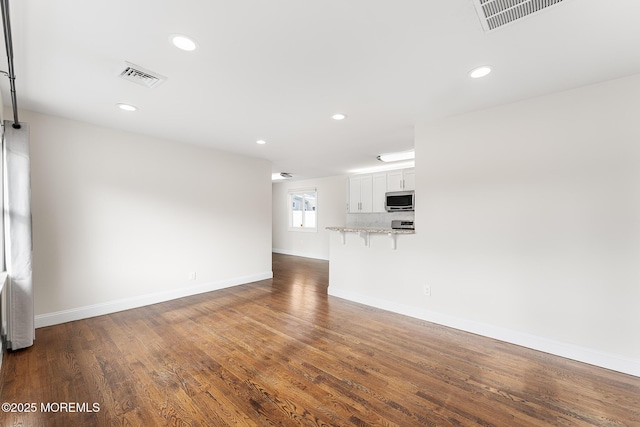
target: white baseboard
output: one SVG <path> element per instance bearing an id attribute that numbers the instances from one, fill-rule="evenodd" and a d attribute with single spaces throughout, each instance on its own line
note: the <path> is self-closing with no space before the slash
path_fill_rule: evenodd
<path id="1" fill-rule="evenodd" d="M 272 251 L 274 253 L 303 257 L 308 258 L 324 260 L 328 261 L 329 260 L 329 256 L 328 255 L 318 254 L 310 254 L 293 251 L 282 249 L 273 248 Z"/>
<path id="2" fill-rule="evenodd" d="M 206 283 L 188 287 L 128 298 L 61 311 L 37 315 L 35 317 L 35 327 L 39 328 L 103 315 L 168 301 L 189 296 L 213 291 L 257 281 L 269 279 L 273 277 L 273 272 L 269 271 L 253 275 L 239 277 L 210 283 Z"/>
<path id="3" fill-rule="evenodd" d="M 473 321 L 444 314 L 375 298 L 349 291 L 334 289 L 330 286 L 328 290 L 329 295 L 359 303 L 453 328 L 525 347 L 585 363 L 627 374 L 640 377 L 640 360 L 631 359 L 623 356 L 603 352 L 525 333 L 496 326 Z"/>

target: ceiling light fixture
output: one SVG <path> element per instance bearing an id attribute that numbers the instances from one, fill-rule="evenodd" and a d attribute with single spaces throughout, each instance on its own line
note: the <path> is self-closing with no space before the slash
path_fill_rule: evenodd
<path id="1" fill-rule="evenodd" d="M 266 143 L 266 141 L 264 140 L 258 140 L 257 139 L 256 144 L 261 145 L 265 145 Z"/>
<path id="2" fill-rule="evenodd" d="M 377 159 L 383 162 L 391 162 L 411 160 L 415 158 L 415 153 L 414 149 L 409 151 L 390 153 L 384 154 L 377 156 Z"/>
<path id="3" fill-rule="evenodd" d="M 193 51 L 198 47 L 194 40 L 187 36 L 180 34 L 173 34 L 168 38 L 174 46 L 182 50 L 187 51 Z"/>
<path id="4" fill-rule="evenodd" d="M 470 77 L 475 79 L 484 77 L 491 73 L 492 70 L 490 66 L 482 66 L 472 70 L 469 74 Z"/>
<path id="5" fill-rule="evenodd" d="M 117 103 L 116 106 L 120 109 L 126 111 L 132 112 L 137 110 L 137 107 L 133 105 L 124 103 Z"/>
<path id="6" fill-rule="evenodd" d="M 357 174 L 385 172 L 385 171 L 402 169 L 415 167 L 415 163 L 414 159 L 409 161 L 399 162 L 380 164 L 378 166 L 358 168 L 356 169 L 348 170 L 347 173 L 352 174 Z"/>
<path id="7" fill-rule="evenodd" d="M 272 176 L 272 181 L 288 179 L 292 178 L 292 174 L 290 173 L 283 172 L 279 173 L 273 173 Z"/>
<path id="8" fill-rule="evenodd" d="M 333 119 L 338 121 L 343 120 L 347 117 L 345 114 L 339 113 L 337 113 L 332 116 Z"/>

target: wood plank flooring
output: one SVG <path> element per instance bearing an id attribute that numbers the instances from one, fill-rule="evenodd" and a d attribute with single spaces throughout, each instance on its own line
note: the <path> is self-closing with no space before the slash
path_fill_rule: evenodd
<path id="1" fill-rule="evenodd" d="M 328 262 L 274 254 L 274 279 L 95 318 L 38 329 L 34 347 L 5 355 L 0 386 L 0 402 L 35 403 L 39 410 L 29 413 L 0 413 L 1 426 L 431 426 L 640 426 L 640 379 L 327 296 Z M 89 405 L 76 412 L 62 411 L 56 404 L 72 402 Z M 50 412 L 42 412 L 41 405 L 50 403 Z M 95 403 L 100 406 L 97 412 L 87 412 Z"/>

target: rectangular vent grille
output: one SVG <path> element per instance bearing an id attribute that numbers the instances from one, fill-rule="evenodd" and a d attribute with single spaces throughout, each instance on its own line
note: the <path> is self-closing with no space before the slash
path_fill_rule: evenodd
<path id="1" fill-rule="evenodd" d="M 500 28 L 502 26 L 536 13 L 548 7 L 562 2 L 564 0 L 473 0 L 484 29 L 487 32 Z"/>
<path id="2" fill-rule="evenodd" d="M 160 75 L 131 63 L 126 62 L 126 66 L 119 74 L 120 77 L 124 79 L 141 85 L 150 88 L 154 88 L 166 80 L 166 77 Z"/>

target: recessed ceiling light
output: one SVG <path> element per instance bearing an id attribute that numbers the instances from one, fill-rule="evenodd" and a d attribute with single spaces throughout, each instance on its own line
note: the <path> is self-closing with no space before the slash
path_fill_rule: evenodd
<path id="1" fill-rule="evenodd" d="M 487 66 L 482 66 L 472 70 L 469 74 L 470 77 L 475 79 L 484 77 L 488 75 L 492 71 L 491 67 Z"/>
<path id="2" fill-rule="evenodd" d="M 332 118 L 335 120 L 344 120 L 347 116 L 345 114 L 339 113 L 337 113 L 332 116 Z"/>
<path id="3" fill-rule="evenodd" d="M 130 111 L 130 112 L 138 110 L 137 109 L 137 107 L 130 104 L 122 103 L 117 103 L 116 106 L 122 110 L 126 111 Z"/>
<path id="4" fill-rule="evenodd" d="M 173 45 L 182 50 L 187 51 L 191 51 L 195 50 L 197 46 L 194 40 L 187 36 L 180 34 L 171 34 L 169 39 Z"/>
<path id="5" fill-rule="evenodd" d="M 385 162 L 392 162 L 410 160 L 415 158 L 415 153 L 414 149 L 409 151 L 400 152 L 384 154 L 377 156 L 378 160 Z"/>
<path id="6" fill-rule="evenodd" d="M 266 143 L 266 141 L 264 140 L 258 140 L 255 142 L 259 145 L 265 145 Z"/>

